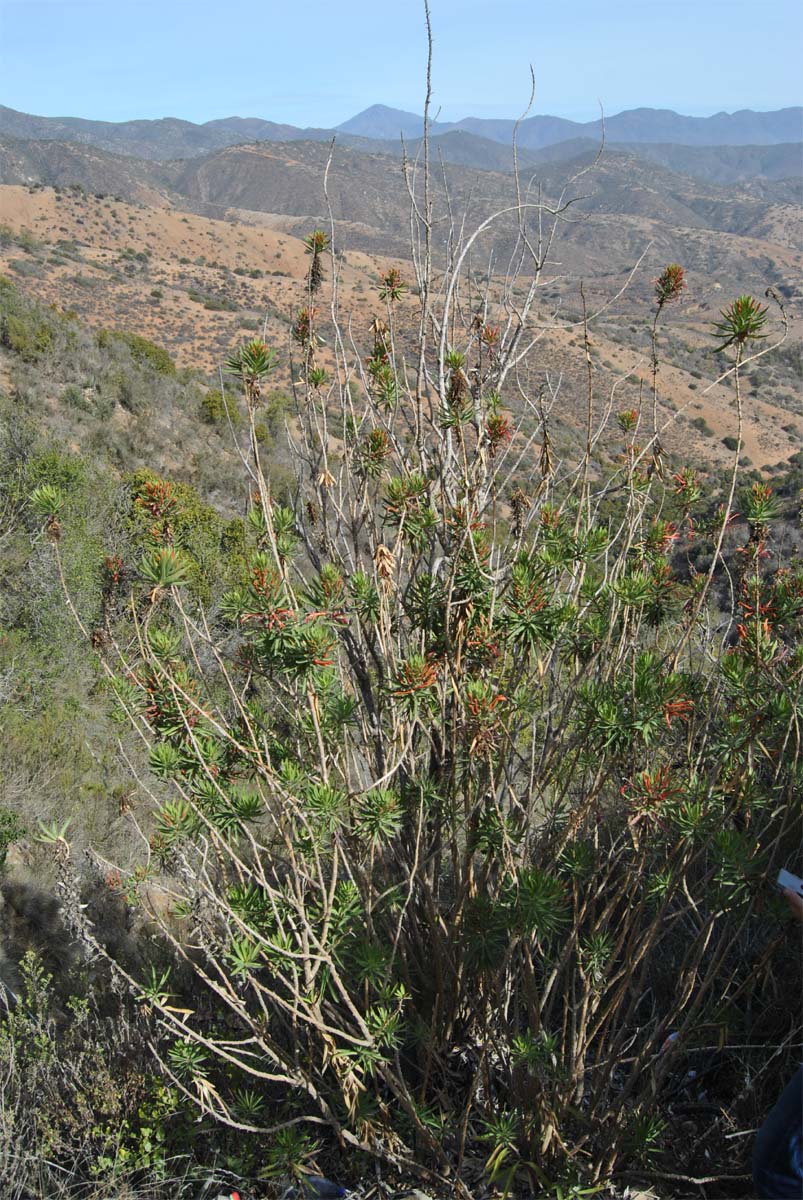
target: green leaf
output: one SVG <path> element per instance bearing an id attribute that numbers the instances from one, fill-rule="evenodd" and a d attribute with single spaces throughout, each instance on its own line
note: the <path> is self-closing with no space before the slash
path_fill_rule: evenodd
<path id="1" fill-rule="evenodd" d="M 52 845 L 66 842 L 66 834 L 69 827 L 72 822 L 72 818 L 69 818 L 61 824 L 55 821 L 46 824 L 42 819 L 38 819 L 38 825 L 40 831 L 35 840 L 41 843 Z"/>
<path id="2" fill-rule="evenodd" d="M 175 1043 L 168 1052 L 170 1064 L 176 1074 L 185 1079 L 191 1079 L 197 1076 L 203 1076 L 207 1060 L 207 1054 L 201 1046 L 187 1038 Z"/>
<path id="3" fill-rule="evenodd" d="M 254 382 L 263 380 L 273 369 L 276 363 L 276 353 L 271 349 L 260 339 L 254 339 L 236 350 L 226 361 L 226 369 L 229 374 L 237 375 Z"/>
<path id="4" fill-rule="evenodd" d="M 260 945 L 246 936 L 232 938 L 227 955 L 228 961 L 233 975 L 238 978 L 244 978 L 261 968 L 262 951 Z"/>
<path id="5" fill-rule="evenodd" d="M 517 928 L 526 935 L 535 935 L 542 939 L 558 934 L 569 920 L 568 901 L 564 884 L 561 880 L 538 868 L 522 868 L 518 874 L 517 887 L 511 893 L 511 900 Z"/>
<path id="6" fill-rule="evenodd" d="M 148 640 L 155 657 L 160 660 L 167 662 L 174 661 L 178 656 L 182 642 L 181 634 L 176 630 L 164 628 L 151 627 L 148 631 Z"/>
<path id="7" fill-rule="evenodd" d="M 377 847 L 390 841 L 398 834 L 402 826 L 403 816 L 399 794 L 389 789 L 379 788 L 370 791 L 361 797 L 358 805 L 357 820 L 357 831 L 360 837 Z"/>
<path id="8" fill-rule="evenodd" d="M 767 308 L 760 305 L 752 296 L 744 295 L 734 300 L 730 305 L 721 311 L 722 321 L 715 323 L 713 337 L 725 339 L 714 349 L 718 352 L 734 344 L 740 347 L 744 346 L 748 341 L 765 338 L 766 334 L 762 332 L 767 320 Z"/>
<path id="9" fill-rule="evenodd" d="M 31 494 L 30 499 L 32 506 L 39 516 L 50 519 L 55 517 L 62 511 L 66 499 L 61 489 L 53 484 L 40 484 Z"/>
<path id="10" fill-rule="evenodd" d="M 160 778 L 170 778 L 183 770 L 186 764 L 184 753 L 177 747 L 165 742 L 156 745 L 150 750 L 149 761 L 150 770 Z"/>
<path id="11" fill-rule="evenodd" d="M 191 571 L 191 564 L 185 555 L 172 547 L 163 547 L 147 553 L 140 566 L 140 572 L 145 580 L 157 587 L 182 586 L 189 582 Z"/>

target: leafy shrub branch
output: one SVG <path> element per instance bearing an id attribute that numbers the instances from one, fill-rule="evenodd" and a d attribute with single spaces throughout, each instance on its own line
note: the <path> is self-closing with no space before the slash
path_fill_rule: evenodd
<path id="1" fill-rule="evenodd" d="M 660 1164 L 675 1055 L 729 1039 L 768 972 L 764 933 L 773 915 L 765 881 L 800 837 L 803 571 L 772 559 L 773 498 L 762 484 L 745 495 L 742 545 L 732 531 L 739 448 L 729 498 L 714 520 L 690 463 L 669 477 L 659 459 L 657 405 L 648 445 L 637 445 L 638 411 L 619 414 L 623 454 L 613 470 L 595 455 L 611 405 L 597 405 L 589 369 L 585 453 L 575 462 L 557 458 L 550 437 L 556 395 L 529 394 L 525 369 L 538 350 L 536 300 L 572 187 L 552 204 L 518 201 L 496 219 L 514 223 L 513 269 L 469 304 L 461 291 L 475 233 L 452 227 L 449 258 L 433 265 L 431 208 L 410 173 L 418 320 L 413 319 L 398 270 L 381 277 L 372 344 L 356 352 L 341 321 L 332 235 L 317 231 L 308 238 L 310 301 L 292 327 L 298 367 L 290 444 L 296 467 L 294 489 L 278 501 L 257 432 L 276 357 L 258 338 L 229 358 L 249 416 L 250 453 L 243 456 L 246 532 L 224 596 L 202 606 L 162 487 L 142 477 L 156 537 L 135 571 L 108 584 L 125 589 L 126 604 L 109 606 L 99 652 L 121 718 L 133 724 L 148 755 L 153 816 L 146 857 L 130 892 L 157 876 L 174 898 L 174 921 L 162 919 L 164 937 L 212 1004 L 177 1006 L 163 977 L 146 991 L 167 1040 L 157 1048 L 164 1072 L 189 1101 L 225 1125 L 286 1141 L 291 1127 L 377 1157 L 468 1197 L 480 1162 L 507 1190 L 600 1185 L 648 1163 Z M 740 405 L 739 374 L 767 320 L 763 308 L 742 298 L 726 310 L 716 332 Z M 658 316 L 685 284 L 675 263 L 660 275 L 651 314 L 656 395 Z M 58 556 L 59 497 L 42 486 L 35 499 Z M 682 549 L 698 540 L 713 554 L 707 575 L 684 567 Z M 732 602 L 713 586 L 728 573 Z M 707 1153 L 704 1130 L 689 1159 Z"/>

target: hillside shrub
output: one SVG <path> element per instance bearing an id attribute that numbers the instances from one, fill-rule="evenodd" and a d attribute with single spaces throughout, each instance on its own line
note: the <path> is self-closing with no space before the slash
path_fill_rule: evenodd
<path id="1" fill-rule="evenodd" d="M 17 812 L 0 804 L 0 869 L 5 863 L 6 857 L 9 846 L 16 841 L 25 836 L 27 831 L 26 826 Z"/>
<path id="2" fill-rule="evenodd" d="M 189 298 L 195 302 L 202 305 L 206 309 L 210 311 L 215 311 L 238 312 L 240 306 L 234 301 L 228 298 L 215 295 L 208 295 L 192 288 L 188 293 Z"/>
<path id="3" fill-rule="evenodd" d="M 179 1094 L 149 1068 L 145 1043 L 147 1024 L 142 1015 L 118 1010 L 112 1015 L 104 1014 L 95 1001 L 79 995 L 68 996 L 61 1006 L 55 998 L 53 980 L 32 952 L 21 963 L 20 1002 L 0 1019 L 0 1067 L 3 1072 L 3 1119 L 0 1125 L 0 1182 L 9 1198 L 33 1194 L 57 1198 L 92 1193 L 121 1195 L 128 1187 L 154 1198 L 175 1195 L 177 1172 L 190 1182 L 189 1131 L 180 1132 Z M 166 1149 L 169 1140 L 186 1144 L 183 1159 L 171 1158 Z"/>
<path id="4" fill-rule="evenodd" d="M 200 401 L 201 419 L 208 424 L 228 428 L 229 421 L 234 428 L 239 428 L 242 424 L 242 418 L 238 408 L 236 398 L 228 396 L 225 404 L 222 391 L 218 388 L 206 391 Z"/>
<path id="5" fill-rule="evenodd" d="M 0 327 L 0 339 L 2 345 L 28 362 L 34 362 L 50 349 L 53 339 L 52 329 L 47 324 L 33 322 L 20 315 L 5 314 Z"/>
<path id="6" fill-rule="evenodd" d="M 187 564 L 187 580 L 196 596 L 208 600 L 215 584 L 228 578 L 235 567 L 236 558 L 227 563 L 221 556 L 221 545 L 226 529 L 226 523 L 215 510 L 202 502 L 195 488 L 189 485 L 165 480 L 149 469 L 141 469 L 131 474 L 127 481 L 130 506 L 126 522 L 128 532 L 138 549 L 157 552 L 163 546 L 175 547 Z"/>
<path id="7" fill-rule="evenodd" d="M 45 313 L 26 301 L 7 277 L 0 276 L 0 344 L 26 362 L 36 362 L 50 350 L 54 341 L 56 317 L 49 318 Z"/>
<path id="8" fill-rule="evenodd" d="M 15 245 L 32 255 L 44 250 L 44 244 L 32 234 L 30 230 L 25 229 L 15 232 L 11 227 L 4 223 L 0 223 L 0 248 L 5 250 Z"/>
<path id="9" fill-rule="evenodd" d="M 91 411 L 92 405 L 85 395 L 84 390 L 76 384 L 69 384 L 65 388 L 62 394 L 62 402 L 72 408 L 84 411 Z"/>
<path id="10" fill-rule="evenodd" d="M 167 351 L 140 335 L 128 331 L 112 330 L 103 329 L 97 335 L 97 343 L 102 349 L 116 342 L 121 345 L 127 346 L 135 362 L 146 365 L 159 375 L 170 376 L 175 375 L 176 367 Z"/>
<path id="11" fill-rule="evenodd" d="M 734 460 L 717 497 L 706 496 L 693 462 L 667 471 L 658 435 L 660 315 L 685 284 L 678 263 L 661 272 L 647 319 L 652 345 L 652 427 L 639 435 L 639 411 L 619 412 L 607 434 L 618 439 L 615 461 L 597 449 L 608 418 L 589 368 L 582 452 L 571 462 L 559 459 L 543 391 L 525 392 L 528 412 L 514 417 L 512 399 L 524 390 L 527 325 L 543 268 L 519 214 L 518 250 L 535 280 L 514 322 L 503 323 L 509 281 L 488 281 L 481 313 L 465 308 L 460 283 L 474 239 L 461 233 L 434 289 L 431 211 L 416 207 L 415 285 L 422 303 L 418 330 L 401 329 L 399 271 L 380 276 L 370 343 L 350 357 L 342 329 L 326 329 L 338 367 L 323 359 L 324 333 L 315 304 L 304 305 L 290 326 L 297 382 L 290 448 L 296 474 L 282 495 L 261 452 L 276 354 L 257 338 L 233 351 L 226 368 L 241 387 L 249 434 L 246 526 L 231 530 L 193 494 L 145 470 L 131 477 L 129 527 L 143 548 L 133 571 L 113 573 L 97 653 L 120 720 L 136 729 L 146 750 L 151 778 L 132 780 L 152 812 L 143 861 L 120 880 L 133 903 L 159 871 L 185 927 L 158 918 L 166 944 L 195 981 L 192 1003 L 183 1004 L 170 974 L 141 978 L 112 963 L 119 979 L 152 1008 L 167 1039 L 153 1045 L 163 1071 L 205 1118 L 257 1139 L 270 1163 L 297 1177 L 316 1154 L 366 1154 L 464 1199 L 493 1184 L 507 1195 L 576 1195 L 650 1172 L 729 1183 L 739 1178 L 725 1128 L 751 1128 L 777 1088 L 798 1028 L 799 960 L 778 946 L 782 907 L 769 881 L 799 853 L 803 707 L 803 570 L 772 555 L 776 498 L 756 480 L 736 503 L 743 420 L 740 371 L 768 317 L 750 296 L 732 302 L 713 332 L 734 370 Z M 31 499 L 59 559 L 63 496 L 40 488 Z M 309 299 L 324 286 L 323 241 L 310 235 Z M 691 1081 L 704 1074 L 709 1102 L 701 1112 Z M 788 990 L 775 988 L 774 949 Z M 565 201 L 538 214 L 560 222 Z M 591 361 L 587 320 L 579 342 Z"/>

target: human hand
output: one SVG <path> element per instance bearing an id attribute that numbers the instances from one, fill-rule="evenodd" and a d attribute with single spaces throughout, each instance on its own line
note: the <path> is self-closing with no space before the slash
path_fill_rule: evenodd
<path id="1" fill-rule="evenodd" d="M 784 897 L 793 916 L 803 925 L 803 897 L 793 891 L 789 888 L 782 888 L 781 890 Z"/>

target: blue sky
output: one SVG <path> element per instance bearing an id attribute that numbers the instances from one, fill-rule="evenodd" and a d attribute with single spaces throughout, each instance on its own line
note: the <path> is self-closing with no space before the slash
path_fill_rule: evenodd
<path id="1" fill-rule="evenodd" d="M 232 115 L 255 116 L 301 125 L 334 125 L 374 102 L 421 112 L 425 53 L 423 7 L 419 0 L 304 0 L 64 0 L 0 0 L 0 103 L 29 112 L 113 120 L 171 115 L 197 121 Z M 746 107 L 768 109 L 801 103 L 800 52 L 803 41 L 803 6 L 799 0 L 431 0 L 435 45 L 435 103 L 445 121 L 467 116 L 515 116 L 528 99 L 530 61 L 538 78 L 535 111 L 582 119 L 596 118 L 600 101 L 608 114 L 643 105 L 702 115 Z"/>

